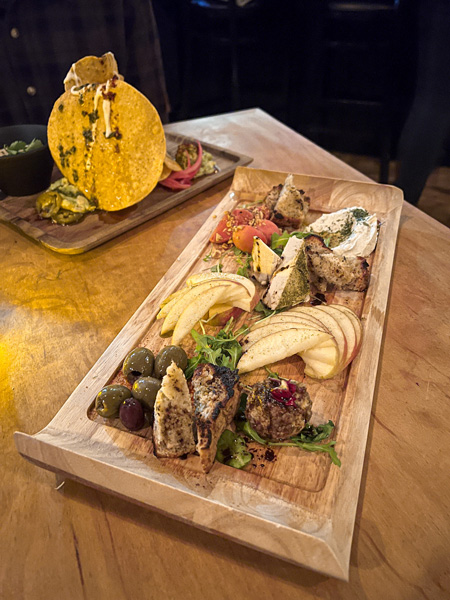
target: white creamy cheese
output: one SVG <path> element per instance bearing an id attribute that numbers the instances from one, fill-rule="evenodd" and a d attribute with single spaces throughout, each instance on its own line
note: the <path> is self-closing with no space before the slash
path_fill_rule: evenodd
<path id="1" fill-rule="evenodd" d="M 332 213 L 323 215 L 313 223 L 306 228 L 306 231 L 317 233 L 331 240 L 330 247 L 334 253 L 341 256 L 358 257 L 368 257 L 376 247 L 378 232 L 377 217 L 368 213 L 362 207 L 351 207 Z M 368 216 L 362 216 L 361 210 Z"/>

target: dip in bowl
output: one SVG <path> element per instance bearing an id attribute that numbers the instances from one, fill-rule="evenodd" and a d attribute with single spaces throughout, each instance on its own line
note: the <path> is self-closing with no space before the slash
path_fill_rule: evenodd
<path id="1" fill-rule="evenodd" d="M 26 125 L 16 125 L 0 128 L 0 148 L 2 149 L 16 141 L 22 141 L 28 144 L 35 139 L 40 140 L 44 146 L 15 154 L 8 154 L 0 156 L 0 188 L 6 195 L 15 196 L 23 196 L 35 194 L 49 187 L 53 166 L 53 160 L 48 147 L 47 138 L 47 125 L 24 124 Z"/>

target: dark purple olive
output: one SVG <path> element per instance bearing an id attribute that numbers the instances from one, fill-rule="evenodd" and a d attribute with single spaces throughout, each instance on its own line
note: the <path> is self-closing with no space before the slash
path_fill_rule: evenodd
<path id="1" fill-rule="evenodd" d="M 140 402 L 134 398 L 128 398 L 120 405 L 119 416 L 122 423 L 128 430 L 135 431 L 141 429 L 145 423 L 144 410 Z"/>

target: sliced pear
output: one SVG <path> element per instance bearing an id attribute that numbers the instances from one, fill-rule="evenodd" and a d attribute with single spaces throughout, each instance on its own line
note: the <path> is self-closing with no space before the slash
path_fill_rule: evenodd
<path id="1" fill-rule="evenodd" d="M 313 330 L 318 330 L 312 326 L 310 326 L 299 321 L 292 320 L 291 322 L 284 321 L 281 323 L 276 322 L 267 324 L 265 327 L 261 327 L 251 331 L 244 338 L 240 343 L 245 351 L 249 349 L 252 345 L 261 339 L 279 331 L 294 328 L 301 328 Z"/>
<path id="2" fill-rule="evenodd" d="M 240 308 L 245 311 L 250 312 L 252 308 L 252 302 L 253 298 L 249 296 L 242 286 L 237 282 L 228 281 L 224 280 L 223 282 L 210 282 L 213 283 L 219 283 L 219 285 L 228 286 L 228 291 L 224 295 L 222 299 L 222 303 L 230 304 L 234 307 Z M 196 286 L 191 289 L 194 289 L 198 286 Z"/>
<path id="3" fill-rule="evenodd" d="M 176 302 L 180 299 L 182 295 L 189 291 L 189 288 L 185 287 L 169 296 L 162 302 L 160 306 L 160 310 L 155 318 L 158 319 L 165 318 L 169 312 Z"/>
<path id="4" fill-rule="evenodd" d="M 305 374 L 316 379 L 328 379 L 333 377 L 339 372 L 340 362 L 340 354 L 336 343 L 333 339 L 333 343 L 325 342 L 301 353 L 300 355 L 305 363 Z"/>
<path id="5" fill-rule="evenodd" d="M 225 304 L 218 304 L 211 307 L 208 314 L 208 318 L 211 319 L 215 316 L 219 314 L 227 311 L 233 308 L 231 304 Z"/>
<path id="6" fill-rule="evenodd" d="M 319 320 L 327 329 L 336 341 L 339 352 L 339 359 L 341 364 L 339 368 L 344 365 L 347 358 L 348 347 L 347 344 L 347 339 L 341 326 L 339 321 L 329 313 L 321 310 L 321 306 L 313 307 L 308 307 L 297 307 L 292 309 L 291 312 L 312 316 Z"/>
<path id="7" fill-rule="evenodd" d="M 357 345 L 357 350 L 359 350 L 362 340 L 362 326 L 360 318 L 356 314 L 356 313 L 346 306 L 334 304 L 332 306 L 342 312 L 346 313 L 349 318 L 351 319 L 355 329 Z"/>
<path id="8" fill-rule="evenodd" d="M 347 350 L 346 357 L 340 369 L 346 368 L 355 357 L 359 349 L 357 338 L 357 333 L 352 319 L 346 311 L 343 311 L 337 308 L 337 305 L 321 305 L 316 308 L 319 309 L 324 313 L 329 314 L 338 321 L 341 327 L 347 341 Z"/>
<path id="9" fill-rule="evenodd" d="M 322 361 L 329 364 L 336 364 L 336 357 L 339 358 L 339 352 L 336 343 L 334 339 L 330 339 L 307 350 L 302 354 L 307 354 L 310 359 L 315 360 Z"/>
<path id="10" fill-rule="evenodd" d="M 222 281 L 233 281 L 234 283 L 238 283 L 245 287 L 248 293 L 252 298 L 255 294 L 256 290 L 254 283 L 247 278 L 233 273 L 209 272 L 194 274 L 185 282 L 188 287 L 193 287 L 207 281 L 217 280 Z"/>
<path id="11" fill-rule="evenodd" d="M 293 328 L 276 332 L 261 339 L 252 345 L 242 356 L 238 364 L 239 372 L 242 373 L 248 372 L 263 366 L 277 362 L 291 356 L 302 352 L 332 338 L 329 334 L 320 331 L 302 328 Z"/>
<path id="12" fill-rule="evenodd" d="M 173 331 L 181 315 L 186 308 L 199 297 L 218 286 L 221 290 L 221 295 L 223 295 L 224 291 L 228 291 L 228 284 L 219 282 L 205 282 L 205 284 L 188 289 L 187 293 L 183 294 L 179 299 L 178 297 L 170 309 L 163 323 L 161 331 L 161 335 L 165 335 L 171 331 Z"/>
<path id="13" fill-rule="evenodd" d="M 178 319 L 173 331 L 172 344 L 176 345 L 180 343 L 185 336 L 191 331 L 196 324 L 209 310 L 213 306 L 217 303 L 221 302 L 228 290 L 226 284 L 222 283 L 221 284 L 211 287 L 202 294 L 196 296 L 194 300 L 187 306 Z"/>
<path id="14" fill-rule="evenodd" d="M 187 288 L 183 288 L 171 294 L 161 302 L 160 307 L 161 308 L 165 306 L 168 303 L 176 299 L 176 298 L 181 296 L 186 290 L 187 292 Z"/>
<path id="15" fill-rule="evenodd" d="M 289 310 L 280 314 L 277 314 L 257 322 L 251 327 L 251 331 L 253 331 L 271 324 L 278 323 L 276 324 L 282 325 L 286 323 L 298 322 L 298 324 L 303 324 L 308 327 L 315 328 L 320 330 L 327 331 L 326 327 L 318 320 L 308 316 L 290 312 Z"/>

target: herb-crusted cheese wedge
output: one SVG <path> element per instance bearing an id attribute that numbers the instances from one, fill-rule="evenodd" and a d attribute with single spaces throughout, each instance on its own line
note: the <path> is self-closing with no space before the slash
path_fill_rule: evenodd
<path id="1" fill-rule="evenodd" d="M 275 272 L 273 276 L 268 289 L 263 297 L 263 303 L 273 310 L 287 308 L 308 300 L 310 291 L 307 258 L 304 240 L 293 237 L 288 241 L 282 255 L 282 261 L 280 266 Z"/>
<path id="2" fill-rule="evenodd" d="M 263 285 L 267 285 L 270 278 L 281 262 L 280 257 L 266 244 L 259 238 L 255 236 L 252 251 L 253 269 L 255 278 Z"/>
<path id="3" fill-rule="evenodd" d="M 163 378 L 161 387 L 157 395 L 154 408 L 154 424 L 153 429 L 155 453 L 158 457 L 178 457 L 195 451 L 195 442 L 193 432 L 193 414 L 191 398 L 184 373 L 173 361 Z"/>

